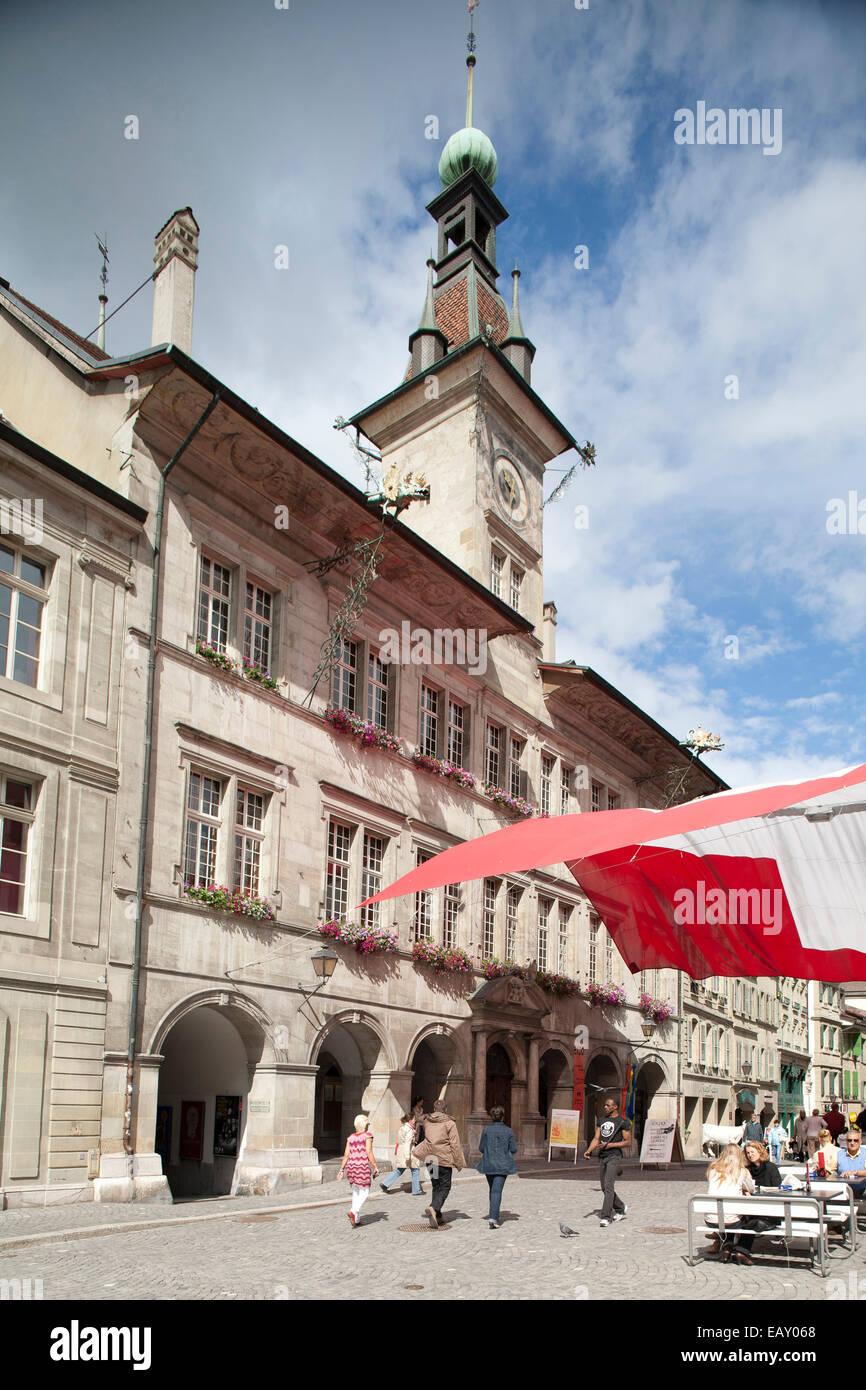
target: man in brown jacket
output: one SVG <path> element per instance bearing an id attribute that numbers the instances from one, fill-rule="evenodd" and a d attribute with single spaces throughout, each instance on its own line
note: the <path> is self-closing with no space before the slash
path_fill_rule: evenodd
<path id="1" fill-rule="evenodd" d="M 412 1150 L 413 1157 L 423 1161 L 430 1159 L 432 1197 L 431 1205 L 425 1210 L 433 1230 L 444 1224 L 441 1215 L 442 1207 L 451 1187 L 452 1169 L 459 1171 L 465 1166 L 463 1154 L 456 1125 L 447 1112 L 447 1103 L 441 1098 L 436 1104 L 431 1114 L 424 1117 L 424 1140 Z"/>

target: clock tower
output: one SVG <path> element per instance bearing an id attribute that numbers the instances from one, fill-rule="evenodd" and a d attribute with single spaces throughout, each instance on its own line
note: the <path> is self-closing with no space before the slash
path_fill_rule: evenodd
<path id="1" fill-rule="evenodd" d="M 395 463 L 400 472 L 426 475 L 430 501 L 414 503 L 404 514 L 404 522 L 530 621 L 540 642 L 542 626 L 542 510 L 545 465 L 577 443 L 530 385 L 535 348 L 523 331 L 519 303 L 519 270 L 513 270 L 510 311 L 497 290 L 496 234 L 509 214 L 492 190 L 498 174 L 498 157 L 490 139 L 472 124 L 474 54 L 470 52 L 466 126 L 448 139 L 439 162 L 440 191 L 426 207 L 438 227 L 438 255 L 428 261 L 427 289 L 420 321 L 409 339 L 410 360 L 402 383 L 349 421 L 381 450 L 384 474 Z"/>

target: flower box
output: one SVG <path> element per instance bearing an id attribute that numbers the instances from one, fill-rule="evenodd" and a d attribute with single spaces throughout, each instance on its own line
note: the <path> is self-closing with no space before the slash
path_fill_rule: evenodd
<path id="1" fill-rule="evenodd" d="M 583 991 L 585 996 L 591 1005 L 601 1005 L 605 1004 L 612 1007 L 622 1007 L 626 1001 L 626 993 L 622 986 L 609 983 L 603 984 L 596 982 L 589 982 Z"/>
<path id="2" fill-rule="evenodd" d="M 213 665 L 230 672 L 235 672 L 235 663 L 226 653 L 222 652 L 211 643 L 197 638 L 195 646 L 196 653 L 202 656 Z"/>
<path id="3" fill-rule="evenodd" d="M 535 808 L 523 798 L 518 796 L 513 796 L 503 789 L 486 783 L 483 791 L 494 803 L 519 816 L 527 817 L 535 814 Z"/>
<path id="4" fill-rule="evenodd" d="M 275 920 L 276 915 L 273 905 L 267 900 L 254 895 L 246 895 L 220 885 L 206 887 L 184 883 L 184 893 L 187 898 L 218 910 L 263 921 Z"/>
<path id="5" fill-rule="evenodd" d="M 325 711 L 324 717 L 327 723 L 338 732 L 345 733 L 358 739 L 363 747 L 376 747 L 396 752 L 402 751 L 402 739 L 370 721 L 364 720 L 350 711 L 335 707 L 328 707 Z"/>
<path id="6" fill-rule="evenodd" d="M 439 975 L 458 974 L 470 974 L 472 970 L 472 962 L 469 956 L 459 948 L 445 946 L 426 940 L 416 940 L 412 947 L 412 957 L 418 963 L 426 965 Z"/>
<path id="7" fill-rule="evenodd" d="M 242 673 L 245 678 L 271 690 L 278 690 L 278 681 L 272 677 L 269 671 L 256 662 L 252 662 L 244 656 L 242 663 Z"/>
<path id="8" fill-rule="evenodd" d="M 466 789 L 474 789 L 476 785 L 476 779 L 474 775 L 463 767 L 416 750 L 412 755 L 411 759 L 415 766 L 443 777 Z"/>
<path id="9" fill-rule="evenodd" d="M 535 977 L 535 982 L 546 991 L 561 997 L 576 997 L 580 991 L 578 982 L 570 977 L 554 972 L 543 970 L 537 970 Z"/>
<path id="10" fill-rule="evenodd" d="M 639 997 L 638 1004 L 640 1011 L 657 1023 L 666 1021 L 673 1017 L 675 1011 L 673 1005 L 665 1001 L 655 999 L 646 992 L 642 992 Z"/>
<path id="11" fill-rule="evenodd" d="M 384 954 L 396 953 L 398 949 L 398 935 L 383 928 L 365 926 L 356 922 L 340 923 L 334 920 L 319 924 L 318 930 L 322 935 L 341 942 L 352 947 L 361 955 Z"/>

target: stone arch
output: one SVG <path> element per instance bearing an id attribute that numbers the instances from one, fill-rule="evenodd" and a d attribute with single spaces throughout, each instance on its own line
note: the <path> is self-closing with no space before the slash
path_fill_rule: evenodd
<path id="1" fill-rule="evenodd" d="M 265 1011 L 251 998 L 235 990 L 220 990 L 216 989 L 186 996 L 164 1014 L 152 1032 L 150 1045 L 146 1050 L 152 1055 L 160 1055 L 171 1030 L 182 1018 L 197 1008 L 207 1006 L 224 1011 L 231 1020 L 243 1040 L 251 1066 L 262 1063 L 270 1065 L 287 1059 L 283 1050 L 275 1048 L 273 1024 Z"/>
<path id="2" fill-rule="evenodd" d="M 392 1071 L 396 1069 L 396 1060 L 391 1041 L 378 1017 L 364 1010 L 344 1010 L 332 1017 L 317 1034 L 310 1051 L 309 1062 L 315 1064 L 319 1054 L 333 1034 L 340 1028 L 345 1028 L 352 1036 L 365 1064 L 369 1069 L 373 1068 Z M 374 1035 L 379 1045 L 378 1051 L 373 1055 L 372 1048 L 362 1029 Z"/>
<path id="3" fill-rule="evenodd" d="M 596 1047 L 586 1062 L 585 1073 L 585 1115 L 583 1120 L 585 1136 L 589 1141 L 593 1136 L 598 1115 L 600 1112 L 600 1101 L 608 1091 L 621 1096 L 622 1086 L 622 1075 L 620 1063 L 615 1053 L 603 1044 Z M 600 1086 L 600 1090 L 593 1089 L 594 1084 Z"/>
<path id="4" fill-rule="evenodd" d="M 508 1055 L 512 1069 L 514 1082 L 525 1084 L 527 1079 L 527 1063 L 525 1050 L 507 1030 L 501 1030 L 490 1033 L 487 1038 L 487 1051 L 497 1043 L 501 1045 Z"/>
<path id="5" fill-rule="evenodd" d="M 447 1039 L 457 1055 L 463 1075 L 471 1074 L 471 1058 L 467 1050 L 466 1037 L 444 1023 L 428 1023 L 421 1028 L 411 1041 L 406 1053 L 405 1070 L 411 1070 L 416 1053 L 421 1044 L 426 1042 L 435 1053 L 444 1046 L 436 1039 Z"/>

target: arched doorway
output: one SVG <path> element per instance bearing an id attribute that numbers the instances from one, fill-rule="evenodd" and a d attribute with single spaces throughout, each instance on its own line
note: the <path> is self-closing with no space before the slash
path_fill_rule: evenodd
<path id="1" fill-rule="evenodd" d="M 635 1091 L 634 1137 L 640 1152 L 646 1120 L 651 1111 L 654 1099 L 664 1083 L 665 1077 L 661 1067 L 657 1062 L 648 1061 L 641 1066 L 636 1076 Z"/>
<path id="2" fill-rule="evenodd" d="M 243 1037 L 228 1010 L 201 1004 L 182 1015 L 171 1028 L 162 1045 L 163 1060 L 159 1072 L 155 1145 L 174 1198 L 216 1196 L 229 1194 L 247 1117 L 247 1099 L 256 1062 L 261 1058 L 264 1035 L 256 1041 L 256 1027 L 247 1019 Z"/>
<path id="3" fill-rule="evenodd" d="M 541 1056 L 539 1064 L 539 1097 L 538 1108 L 545 1121 L 545 1134 L 549 1133 L 550 1112 L 554 1108 L 566 1109 L 570 1107 L 573 1090 L 573 1073 L 564 1054 L 559 1049 L 549 1049 Z"/>
<path id="4" fill-rule="evenodd" d="M 592 1140 L 598 1120 L 602 1113 L 603 1102 L 607 1094 L 613 1093 L 621 1100 L 621 1085 L 614 1060 L 607 1054 L 601 1053 L 593 1057 L 587 1067 L 585 1077 L 585 1113 L 584 1130 L 587 1141 Z"/>
<path id="5" fill-rule="evenodd" d="M 485 1108 L 489 1112 L 494 1105 L 501 1106 L 505 1109 L 505 1124 L 511 1126 L 511 1086 L 513 1078 L 513 1069 L 507 1051 L 501 1043 L 494 1043 L 487 1051 Z"/>
<path id="6" fill-rule="evenodd" d="M 334 1021 L 324 1032 L 314 1057 L 319 1070 L 316 1074 L 313 1142 L 320 1159 L 342 1155 L 347 1136 L 352 1132 L 354 1118 L 359 1112 L 368 1114 L 377 1151 L 384 1152 L 389 1140 L 396 1101 L 386 1099 L 392 1066 L 384 1040 L 370 1024 L 354 1017 Z"/>

